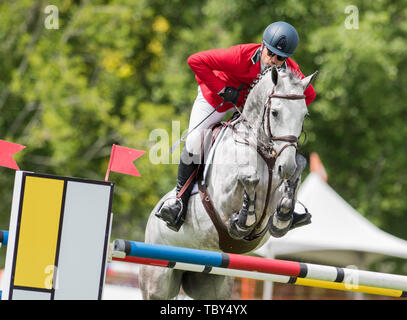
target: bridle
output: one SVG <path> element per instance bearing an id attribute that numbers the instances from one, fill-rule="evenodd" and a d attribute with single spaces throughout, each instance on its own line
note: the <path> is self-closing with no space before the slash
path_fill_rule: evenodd
<path id="1" fill-rule="evenodd" d="M 284 141 L 288 143 L 281 148 L 278 153 L 274 154 L 276 158 L 281 154 L 284 149 L 290 146 L 297 148 L 298 139 L 299 138 L 293 135 L 279 136 L 274 136 L 271 132 L 270 124 L 271 102 L 272 98 L 277 98 L 291 100 L 300 100 L 305 99 L 305 95 L 289 94 L 278 94 L 274 93 L 274 89 L 268 97 L 263 109 L 262 124 L 265 131 L 266 137 L 267 135 L 272 146 L 275 141 Z M 264 122 L 266 124 L 264 127 Z"/>
<path id="2" fill-rule="evenodd" d="M 291 146 L 297 149 L 298 137 L 293 135 L 278 136 L 274 136 L 271 132 L 270 124 L 271 102 L 272 98 L 277 98 L 289 100 L 301 100 L 306 98 L 305 94 L 300 95 L 296 94 L 276 94 L 274 87 L 273 90 L 268 97 L 263 107 L 263 110 L 261 126 L 263 127 L 265 135 L 268 137 L 268 143 L 263 143 L 262 141 L 258 141 L 256 147 L 258 151 L 260 149 L 271 154 L 275 159 L 281 154 L 284 149 Z M 231 126 L 229 125 L 233 129 L 234 133 L 238 134 L 237 130 L 235 129 L 235 125 L 240 122 L 244 124 L 249 130 L 254 130 L 248 123 L 248 121 L 237 107 L 235 106 L 236 110 L 239 112 L 240 116 Z M 277 153 L 273 147 L 275 141 L 284 141 L 288 143 L 283 146 Z M 247 144 L 252 145 L 245 137 L 243 143 Z"/>

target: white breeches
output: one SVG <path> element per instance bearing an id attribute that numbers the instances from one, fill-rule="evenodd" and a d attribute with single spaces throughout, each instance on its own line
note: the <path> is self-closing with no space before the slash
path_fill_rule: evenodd
<path id="1" fill-rule="evenodd" d="M 196 155 L 201 153 L 201 137 L 205 130 L 211 126 L 211 125 L 221 121 L 224 116 L 228 111 L 222 112 L 214 111 L 214 107 L 209 104 L 203 96 L 200 88 L 198 85 L 198 94 L 192 108 L 189 124 L 188 132 L 190 132 L 186 139 L 185 144 L 187 151 Z M 191 132 L 191 130 L 201 122 L 204 118 L 208 116 L 212 112 L 214 113 L 207 118 L 204 122 Z"/>

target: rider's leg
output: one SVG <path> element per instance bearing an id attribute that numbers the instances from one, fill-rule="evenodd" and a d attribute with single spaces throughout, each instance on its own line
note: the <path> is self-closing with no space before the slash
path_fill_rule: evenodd
<path id="1" fill-rule="evenodd" d="M 178 194 L 201 160 L 201 139 L 202 135 L 206 129 L 215 123 L 221 121 L 226 112 L 221 113 L 215 112 L 193 131 L 191 131 L 196 126 L 206 117 L 211 113 L 214 109 L 204 98 L 199 87 L 198 88 L 198 95 L 194 103 L 191 113 L 188 132 L 190 132 L 185 142 L 185 145 L 182 151 L 178 172 L 176 188 L 176 194 Z M 188 202 L 195 181 L 191 181 L 190 185 L 185 189 L 183 193 L 179 198 L 180 201 L 166 202 L 157 214 L 157 216 L 167 222 L 167 226 L 174 231 L 178 231 L 184 221 L 187 210 Z"/>
<path id="2" fill-rule="evenodd" d="M 178 201 L 166 202 L 164 204 L 156 216 L 167 222 L 167 226 L 174 231 L 178 231 L 182 224 L 185 218 L 185 214 L 187 210 L 187 206 L 188 202 L 194 184 L 192 181 L 189 185 L 183 192 L 180 196 L 179 193 L 184 186 L 188 179 L 193 173 L 197 166 L 194 160 L 193 154 L 187 151 L 185 146 L 182 151 L 181 156 L 180 162 L 178 168 L 177 181 L 175 191 Z"/>

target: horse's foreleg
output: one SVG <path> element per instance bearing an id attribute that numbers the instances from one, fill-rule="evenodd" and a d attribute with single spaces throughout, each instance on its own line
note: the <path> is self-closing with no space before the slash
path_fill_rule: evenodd
<path id="1" fill-rule="evenodd" d="M 291 178 L 283 182 L 282 189 L 283 187 L 282 195 L 278 203 L 277 208 L 270 220 L 270 233 L 275 237 L 281 237 L 294 227 L 293 225 L 297 219 L 297 218 L 301 219 L 302 217 L 298 217 L 298 214 L 295 214 L 294 211 L 299 183 L 300 183 L 301 175 L 306 165 L 306 159 L 302 155 L 298 154 L 296 156 L 297 168 L 295 172 Z"/>
<path id="2" fill-rule="evenodd" d="M 139 275 L 140 284 L 140 288 L 142 292 L 143 299 L 148 300 L 165 300 L 172 299 L 177 296 L 180 290 L 182 275 L 183 272 L 179 270 L 163 268 L 161 267 L 145 265 L 141 265 Z"/>
<path id="3" fill-rule="evenodd" d="M 259 182 L 259 178 L 255 169 L 248 172 L 240 174 L 238 178 L 239 182 L 243 185 L 244 189 L 243 202 L 242 208 L 238 212 L 233 214 L 230 219 L 230 235 L 235 238 L 241 239 L 249 234 L 253 229 L 256 223 L 256 213 L 255 209 L 256 195 L 256 187 Z"/>

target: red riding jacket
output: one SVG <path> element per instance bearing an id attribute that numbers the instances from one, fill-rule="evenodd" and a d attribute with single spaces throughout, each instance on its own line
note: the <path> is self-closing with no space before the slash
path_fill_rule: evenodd
<path id="1" fill-rule="evenodd" d="M 242 44 L 233 46 L 227 49 L 215 49 L 196 53 L 190 56 L 187 61 L 192 70 L 194 71 L 196 79 L 206 100 L 215 108 L 224 100 L 217 94 L 226 86 L 231 86 L 237 88 L 244 83 L 250 85 L 260 72 L 260 48 L 261 44 Z M 315 98 L 316 94 L 312 85 L 309 85 L 304 92 L 307 107 Z M 288 57 L 286 61 L 287 66 L 300 74 L 302 78 L 305 78 L 299 68 L 298 64 Z M 244 99 L 248 86 L 246 86 L 241 92 L 237 105 L 240 106 L 244 104 Z M 218 112 L 223 112 L 233 108 L 232 103 L 226 103 L 218 109 Z"/>

